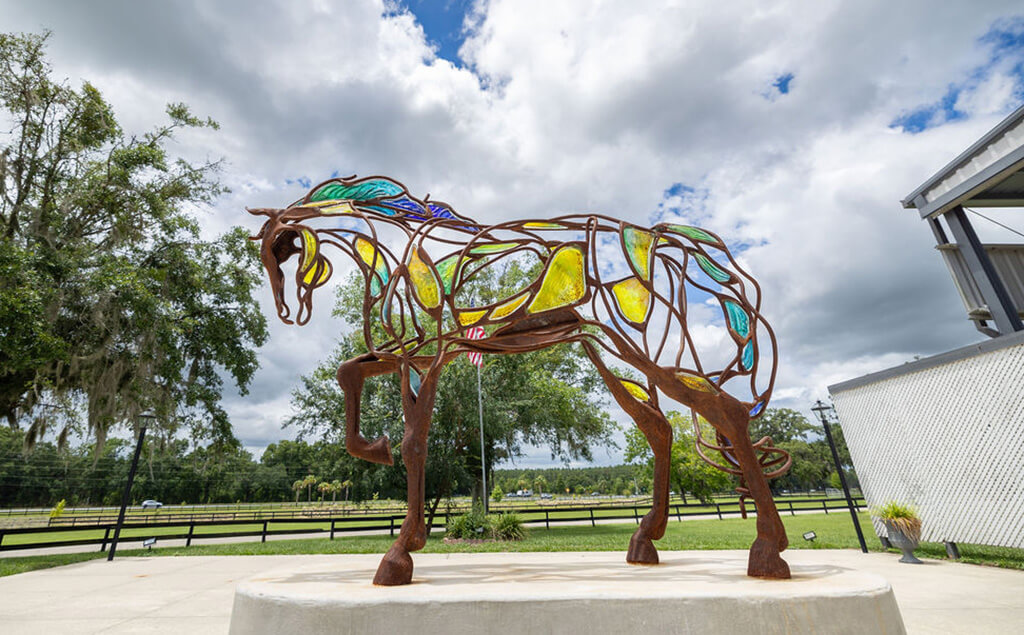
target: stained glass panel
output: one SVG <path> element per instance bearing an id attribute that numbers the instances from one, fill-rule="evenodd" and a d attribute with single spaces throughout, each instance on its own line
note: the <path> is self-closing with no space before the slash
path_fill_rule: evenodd
<path id="1" fill-rule="evenodd" d="M 725 300 L 723 304 L 725 308 L 730 327 L 742 338 L 746 338 L 749 334 L 750 330 L 750 321 L 748 313 L 736 303 L 730 300 Z"/>
<path id="2" fill-rule="evenodd" d="M 499 253 L 504 252 L 519 246 L 519 243 L 509 242 L 504 243 L 490 243 L 477 245 L 471 248 L 469 253 L 476 255 L 482 255 Z"/>
<path id="3" fill-rule="evenodd" d="M 721 242 L 715 237 L 701 228 L 684 225 L 669 225 L 668 228 L 672 231 L 682 234 L 692 239 L 717 246 L 721 246 Z"/>
<path id="4" fill-rule="evenodd" d="M 493 309 L 489 317 L 490 320 L 497 320 L 513 313 L 528 299 L 529 295 L 530 294 L 524 293 L 512 299 L 497 306 Z"/>
<path id="5" fill-rule="evenodd" d="M 727 283 L 732 279 L 732 275 L 718 266 L 715 262 L 706 256 L 700 253 L 693 253 L 694 256 L 702 270 L 710 277 L 716 281 L 723 284 Z"/>
<path id="6" fill-rule="evenodd" d="M 358 201 L 397 196 L 403 194 L 403 188 L 396 183 L 387 179 L 369 179 L 364 181 L 350 184 L 345 184 L 338 182 L 327 183 L 314 192 L 310 197 L 310 201 L 318 201 L 334 199 L 345 199 Z"/>
<path id="7" fill-rule="evenodd" d="M 432 268 L 426 263 L 421 255 L 421 249 L 415 247 L 412 251 L 408 265 L 409 277 L 412 282 L 415 293 L 420 302 L 428 309 L 432 309 L 441 305 L 441 286 Z"/>
<path id="8" fill-rule="evenodd" d="M 631 277 L 615 284 L 612 288 L 613 294 L 620 312 L 627 320 L 640 325 L 646 320 L 651 304 L 651 295 L 648 289 L 644 287 L 641 281 L 635 277 Z"/>
<path id="9" fill-rule="evenodd" d="M 370 242 L 358 236 L 355 241 L 355 248 L 360 257 L 366 265 L 374 270 L 375 275 L 371 275 L 370 284 L 371 294 L 375 296 L 379 294 L 384 285 L 386 285 L 391 276 L 386 262 L 382 253 L 377 250 Z"/>
<path id="10" fill-rule="evenodd" d="M 420 390 L 421 384 L 421 379 L 419 375 L 414 368 L 410 366 L 409 371 L 409 375 L 410 387 L 412 391 L 414 396 L 418 396 Z"/>
<path id="11" fill-rule="evenodd" d="M 676 377 L 688 388 L 699 391 L 714 394 L 718 394 L 718 389 L 704 378 L 699 376 L 683 372 L 677 372 Z"/>
<path id="12" fill-rule="evenodd" d="M 754 365 L 754 345 L 753 340 L 747 342 L 743 350 L 741 362 L 744 368 L 748 370 L 752 369 Z"/>
<path id="13" fill-rule="evenodd" d="M 440 276 L 446 294 L 451 292 L 456 274 L 460 267 L 456 266 L 458 264 L 464 264 L 468 259 L 462 258 L 462 262 L 459 263 L 460 258 L 460 254 L 453 254 L 436 263 L 435 266 Z"/>
<path id="14" fill-rule="evenodd" d="M 620 382 L 623 386 L 632 396 L 640 401 L 644 401 L 645 402 L 650 400 L 650 395 L 645 389 L 636 383 L 628 380 L 620 380 Z"/>
<path id="15" fill-rule="evenodd" d="M 523 226 L 529 229 L 563 229 L 565 226 L 558 223 L 546 222 L 526 222 Z"/>
<path id="16" fill-rule="evenodd" d="M 485 310 L 472 310 L 470 311 L 463 311 L 458 314 L 458 321 L 464 326 L 470 325 L 480 320 L 487 311 Z"/>
<path id="17" fill-rule="evenodd" d="M 654 244 L 654 234 L 650 232 L 636 229 L 628 226 L 622 230 L 622 234 L 626 253 L 637 274 L 644 280 L 650 280 L 651 274 L 651 254 Z"/>
<path id="18" fill-rule="evenodd" d="M 314 233 L 310 229 L 303 228 L 300 230 L 303 247 L 302 261 L 300 267 L 300 271 L 306 272 L 313 262 L 317 249 L 317 239 Z"/>
<path id="19" fill-rule="evenodd" d="M 575 244 L 559 248 L 551 257 L 546 268 L 540 288 L 527 310 L 530 313 L 537 313 L 570 305 L 582 299 L 586 292 L 586 283 L 584 275 L 584 261 L 582 249 Z"/>

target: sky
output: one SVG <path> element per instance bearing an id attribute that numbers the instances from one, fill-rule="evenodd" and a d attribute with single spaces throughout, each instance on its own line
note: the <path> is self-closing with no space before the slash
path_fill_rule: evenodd
<path id="1" fill-rule="evenodd" d="M 258 228 L 244 207 L 282 207 L 304 194 L 308 185 L 338 174 L 387 174 L 483 222 L 575 212 L 602 212 L 644 225 L 672 219 L 703 226 L 725 237 L 763 287 L 764 313 L 779 337 L 779 374 L 772 404 L 805 412 L 830 384 L 979 341 L 925 224 L 899 201 L 1024 101 L 1024 12 L 1018 2 L 833 1 L 811 2 L 560 2 L 521 0 L 201 2 L 21 2 L 0 0 L 0 30 L 51 32 L 50 55 L 56 74 L 75 84 L 86 78 L 104 93 L 127 131 L 142 132 L 160 120 L 165 103 L 186 101 L 196 113 L 219 120 L 222 130 L 182 133 L 171 150 L 191 159 L 222 158 L 229 193 L 198 213 L 210 238 L 234 225 Z M 290 392 L 350 327 L 330 317 L 330 292 L 321 290 L 311 323 L 302 328 L 271 321 L 271 339 L 260 351 L 261 367 L 245 397 L 229 390 L 224 401 L 240 441 L 257 454 L 268 444 L 296 434 L 281 425 L 290 413 Z M 550 465 L 549 450 L 533 447 L 517 466 Z M 998 229 L 977 218 L 974 224 L 985 241 L 1002 239 Z M 622 450 L 597 451 L 596 463 L 619 463 Z M 269 288 L 260 299 L 273 319 Z M 1020 215 L 999 218 L 1021 230 Z"/>

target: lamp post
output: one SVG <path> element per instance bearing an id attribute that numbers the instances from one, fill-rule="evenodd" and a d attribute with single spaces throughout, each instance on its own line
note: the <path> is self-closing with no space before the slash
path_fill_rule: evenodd
<path id="1" fill-rule="evenodd" d="M 155 415 L 149 414 L 139 414 L 140 423 L 138 439 L 128 477 L 123 495 L 122 502 L 115 528 L 107 560 L 112 561 L 115 555 L 121 529 L 124 522 L 126 510 L 130 496 L 131 489 L 134 479 L 147 427 L 146 421 L 156 419 Z"/>
<path id="2" fill-rule="evenodd" d="M 848 506 L 863 554 L 868 551 L 851 494 L 849 489 L 831 431 L 828 412 L 835 412 L 833 406 L 824 404 L 821 400 L 817 400 L 815 406 L 810 409 L 818 415 L 824 428 L 825 433 L 848 505 Z"/>

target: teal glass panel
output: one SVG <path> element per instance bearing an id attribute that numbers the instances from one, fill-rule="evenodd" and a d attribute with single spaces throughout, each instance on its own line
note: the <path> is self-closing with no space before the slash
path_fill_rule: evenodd
<path id="1" fill-rule="evenodd" d="M 320 188 L 310 197 L 311 201 L 342 199 L 360 201 L 397 196 L 403 193 L 401 186 L 387 179 L 372 179 L 350 184 L 345 184 L 337 182 L 328 183 Z M 394 214 L 394 210 L 389 210 L 384 213 Z"/>
<path id="2" fill-rule="evenodd" d="M 723 304 L 725 308 L 731 328 L 743 338 L 748 337 L 750 330 L 750 322 L 748 314 L 736 303 L 727 299 Z"/>
<path id="3" fill-rule="evenodd" d="M 686 236 L 692 239 L 713 245 L 720 246 L 721 242 L 714 236 L 700 228 L 686 225 L 669 225 L 668 229 L 672 231 Z"/>
<path id="4" fill-rule="evenodd" d="M 414 368 L 410 367 L 409 373 L 410 387 L 414 395 L 414 396 L 418 396 L 420 390 L 421 384 L 421 380 L 418 373 L 416 372 Z"/>
<path id="5" fill-rule="evenodd" d="M 747 342 L 743 350 L 741 362 L 744 368 L 748 370 L 752 370 L 754 363 L 754 345 L 753 340 Z"/>

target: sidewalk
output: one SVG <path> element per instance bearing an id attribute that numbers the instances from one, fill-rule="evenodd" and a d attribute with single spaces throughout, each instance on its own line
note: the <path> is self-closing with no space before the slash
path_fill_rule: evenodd
<path id="1" fill-rule="evenodd" d="M 272 569 L 326 564 L 332 567 L 374 567 L 381 554 L 361 555 L 239 556 L 124 558 L 111 563 L 99 560 L 0 578 L 0 628 L 6 635 L 52 633 L 227 633 L 235 586 L 242 580 Z M 883 575 L 892 584 L 908 633 L 1019 633 L 1024 622 L 1024 572 L 941 561 L 928 561 L 923 565 L 900 565 L 896 554 L 866 553 L 850 550 L 789 550 L 784 556 L 793 565 L 821 563 Z M 739 572 L 747 554 L 741 551 L 677 552 L 681 558 L 734 558 Z M 458 556 L 441 554 L 415 555 L 417 561 Z M 512 558 L 531 554 L 513 554 Z"/>

